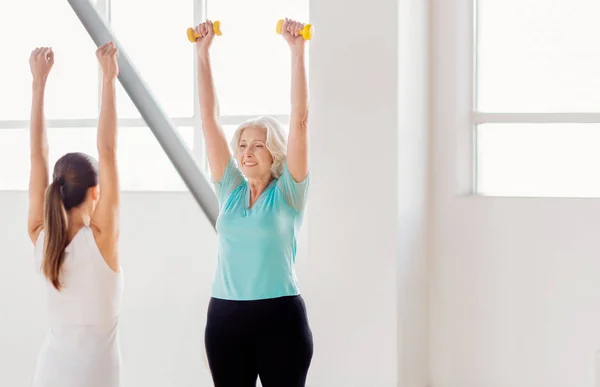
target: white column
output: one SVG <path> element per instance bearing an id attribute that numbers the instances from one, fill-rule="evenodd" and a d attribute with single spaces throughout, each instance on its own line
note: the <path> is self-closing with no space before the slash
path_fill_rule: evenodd
<path id="1" fill-rule="evenodd" d="M 430 206 L 429 195 L 429 2 L 421 0 L 332 0 L 326 2 L 315 0 L 310 2 L 310 21 L 315 27 L 314 39 L 310 44 L 310 139 L 312 177 L 309 204 L 308 252 L 302 274 L 303 286 L 315 338 L 315 355 L 308 385 L 358 387 L 422 387 L 428 384 L 429 322 L 427 247 Z"/>
<path id="2" fill-rule="evenodd" d="M 312 176 L 308 212 L 310 220 L 306 274 L 311 280 L 304 288 L 315 339 L 315 355 L 310 377 L 311 385 L 317 386 L 372 387 L 397 386 L 398 357 L 397 344 L 398 331 L 397 298 L 397 184 L 398 180 L 397 133 L 397 25 L 398 21 L 397 0 L 374 0 L 366 2 L 355 0 L 311 0 L 310 5 L 310 21 L 315 27 L 315 35 L 310 44 L 310 151 Z"/>

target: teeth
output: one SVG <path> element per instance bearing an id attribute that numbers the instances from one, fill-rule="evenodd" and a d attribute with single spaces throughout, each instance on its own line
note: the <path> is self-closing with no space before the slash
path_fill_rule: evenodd
<path id="1" fill-rule="evenodd" d="M 253 166 L 257 164 L 258 163 L 251 163 L 248 162 L 244 163 L 244 165 L 249 166 Z"/>

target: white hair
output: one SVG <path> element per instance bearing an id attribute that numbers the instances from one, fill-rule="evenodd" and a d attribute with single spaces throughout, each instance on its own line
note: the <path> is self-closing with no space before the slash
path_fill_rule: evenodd
<path id="1" fill-rule="evenodd" d="M 236 129 L 230 144 L 232 151 L 236 154 L 238 149 L 240 138 L 244 130 L 248 128 L 255 127 L 266 129 L 266 147 L 273 158 L 273 163 L 271 166 L 271 173 L 274 178 L 279 178 L 282 173 L 286 159 L 287 145 L 286 138 L 281 124 L 275 118 L 267 116 L 262 116 L 257 118 L 248 120 L 239 125 Z"/>

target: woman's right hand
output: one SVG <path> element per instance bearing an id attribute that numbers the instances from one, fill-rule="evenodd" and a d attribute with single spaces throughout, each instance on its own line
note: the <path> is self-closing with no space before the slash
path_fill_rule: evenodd
<path id="1" fill-rule="evenodd" d="M 34 81 L 39 82 L 46 82 L 48 76 L 50 71 L 53 66 L 54 62 L 54 54 L 51 47 L 38 47 L 31 52 L 29 61 L 32 74 Z"/>
<path id="2" fill-rule="evenodd" d="M 205 22 L 200 24 L 195 27 L 195 31 L 199 36 L 196 40 L 196 50 L 198 55 L 208 54 L 209 48 L 215 35 L 212 21 L 208 20 Z"/>

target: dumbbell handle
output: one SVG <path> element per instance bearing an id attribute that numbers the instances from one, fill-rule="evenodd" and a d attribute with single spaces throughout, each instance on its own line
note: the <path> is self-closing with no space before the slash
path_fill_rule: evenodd
<path id="1" fill-rule="evenodd" d="M 196 32 L 195 29 L 191 27 L 187 29 L 187 36 L 189 41 L 193 43 L 200 37 Z M 220 29 L 220 21 L 215 21 L 213 24 L 213 28 L 215 35 L 219 36 L 223 35 Z"/>
<path id="2" fill-rule="evenodd" d="M 311 40 L 313 35 L 314 30 L 312 24 L 305 24 L 305 25 L 303 29 L 299 31 L 300 35 L 306 40 Z M 282 30 L 282 26 L 284 21 L 283 19 L 277 22 L 276 29 L 277 34 L 281 34 Z"/>

